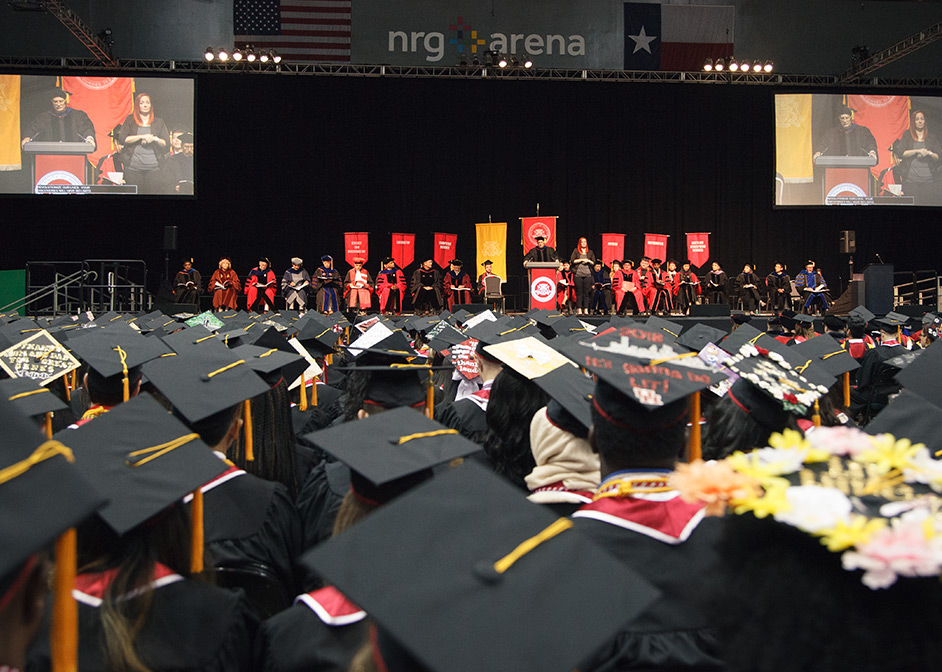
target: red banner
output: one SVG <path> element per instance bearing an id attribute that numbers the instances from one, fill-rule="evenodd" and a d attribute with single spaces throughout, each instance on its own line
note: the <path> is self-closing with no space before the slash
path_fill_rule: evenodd
<path id="1" fill-rule="evenodd" d="M 132 77 L 101 77 L 63 76 L 62 81 L 62 88 L 70 94 L 68 102 L 69 107 L 83 111 L 88 115 L 94 125 L 96 138 L 96 151 L 88 155 L 88 160 L 96 166 L 99 158 L 113 152 L 112 140 L 108 135 L 115 126 L 121 123 L 132 111 Z M 161 116 L 158 109 L 156 115 Z"/>
<path id="2" fill-rule="evenodd" d="M 436 232 L 434 235 L 434 260 L 437 265 L 443 269 L 449 268 L 450 261 L 456 257 L 456 252 L 457 234 L 440 233 Z"/>
<path id="3" fill-rule="evenodd" d="M 670 235 L 645 233 L 644 242 L 644 255 L 652 259 L 656 258 L 663 261 L 667 259 L 667 240 Z"/>
<path id="4" fill-rule="evenodd" d="M 415 234 L 408 234 L 392 233 L 392 248 L 390 256 L 395 260 L 396 264 L 400 269 L 404 269 L 414 261 L 415 247 Z"/>
<path id="5" fill-rule="evenodd" d="M 549 216 L 547 217 L 521 217 L 523 249 L 524 254 L 528 253 L 530 249 L 536 246 L 535 236 L 542 235 L 545 239 L 546 246 L 556 248 L 556 224 L 557 216 Z"/>
<path id="6" fill-rule="evenodd" d="M 708 261 L 710 257 L 709 237 L 710 233 L 686 233 L 687 243 L 687 257 L 695 267 L 702 268 Z"/>
<path id="7" fill-rule="evenodd" d="M 364 262 L 368 261 L 368 244 L 369 234 L 365 232 L 346 232 L 344 235 L 344 257 L 346 262 L 351 266 L 353 265 L 353 260 L 357 258 L 362 258 Z"/>
<path id="8" fill-rule="evenodd" d="M 612 260 L 616 260 L 622 261 L 624 257 L 625 244 L 626 234 L 602 233 L 602 261 L 604 266 L 610 267 Z"/>
<path id="9" fill-rule="evenodd" d="M 910 125 L 909 113 L 910 101 L 908 96 L 860 95 L 847 95 L 847 105 L 854 111 L 853 122 L 869 129 L 876 140 L 879 163 L 870 169 L 875 177 L 879 177 L 880 173 L 892 164 L 891 155 L 886 149 L 904 134 Z"/>

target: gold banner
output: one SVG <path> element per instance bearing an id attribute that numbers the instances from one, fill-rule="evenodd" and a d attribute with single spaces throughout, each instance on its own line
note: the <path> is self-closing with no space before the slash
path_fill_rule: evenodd
<path id="1" fill-rule="evenodd" d="M 21 161 L 20 141 L 21 137 L 20 122 L 20 75 L 0 75 L 0 171 L 11 171 L 20 170 L 22 166 Z"/>
<path id="2" fill-rule="evenodd" d="M 776 152 L 776 170 L 788 183 L 809 183 L 813 181 L 812 148 L 812 94 L 780 94 L 775 96 Z"/>
<path id="3" fill-rule="evenodd" d="M 476 260 L 476 273 L 468 273 L 476 279 L 483 273 L 482 263 L 488 259 L 492 261 L 492 272 L 507 281 L 506 266 L 506 246 L 507 222 L 499 223 L 488 222 L 476 224 L 477 255 Z"/>

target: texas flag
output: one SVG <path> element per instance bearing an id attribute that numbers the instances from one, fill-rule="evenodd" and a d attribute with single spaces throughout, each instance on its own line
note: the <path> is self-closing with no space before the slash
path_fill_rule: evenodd
<path id="1" fill-rule="evenodd" d="M 624 69 L 629 70 L 654 70 L 687 71 L 701 70 L 707 58 L 716 59 L 733 55 L 735 7 L 730 5 L 684 5 L 649 3 L 624 3 Z"/>

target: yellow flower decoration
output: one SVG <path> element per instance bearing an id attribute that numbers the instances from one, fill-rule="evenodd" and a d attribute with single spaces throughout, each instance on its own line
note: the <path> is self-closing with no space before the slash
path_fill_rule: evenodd
<path id="1" fill-rule="evenodd" d="M 791 429 L 786 429 L 781 433 L 773 433 L 769 439 L 769 446 L 778 449 L 810 449 L 810 445 L 801 432 Z"/>
<path id="2" fill-rule="evenodd" d="M 756 518 L 763 518 L 767 516 L 790 510 L 791 506 L 786 497 L 786 491 L 791 484 L 785 479 L 779 478 L 771 478 L 763 484 L 766 493 L 762 496 L 748 498 L 736 501 L 735 514 L 742 514 L 751 511 Z"/>
<path id="3" fill-rule="evenodd" d="M 896 439 L 892 434 L 881 434 L 871 438 L 872 448 L 863 451 L 853 458 L 860 463 L 871 463 L 877 466 L 881 473 L 887 473 L 894 469 L 904 469 L 910 467 L 912 459 L 920 449 L 925 448 L 924 444 L 914 444 L 908 439 Z"/>
<path id="4" fill-rule="evenodd" d="M 777 463 L 762 463 L 759 458 L 755 453 L 745 453 L 737 451 L 722 461 L 727 463 L 737 472 L 743 475 L 755 479 L 764 485 L 766 481 L 770 480 L 782 474 L 784 465 Z"/>
<path id="5" fill-rule="evenodd" d="M 869 519 L 862 515 L 856 514 L 852 516 L 849 524 L 841 521 L 833 528 L 821 530 L 815 534 L 822 537 L 821 542 L 832 552 L 838 552 L 866 543 L 877 532 L 887 526 L 887 520 L 882 518 Z"/>

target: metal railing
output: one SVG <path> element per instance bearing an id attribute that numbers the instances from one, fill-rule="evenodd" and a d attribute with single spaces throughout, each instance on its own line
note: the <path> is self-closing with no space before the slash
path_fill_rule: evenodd
<path id="1" fill-rule="evenodd" d="M 894 306 L 911 305 L 931 306 L 933 310 L 940 310 L 940 276 L 936 270 L 917 270 L 915 271 L 898 271 L 894 273 Z"/>

